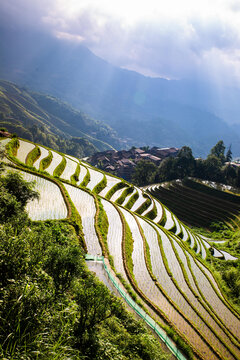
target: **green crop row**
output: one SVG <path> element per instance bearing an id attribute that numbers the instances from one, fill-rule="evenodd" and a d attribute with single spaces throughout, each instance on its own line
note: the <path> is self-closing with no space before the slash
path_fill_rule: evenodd
<path id="1" fill-rule="evenodd" d="M 146 217 L 151 220 L 154 220 L 152 219 L 156 218 L 157 214 L 157 208 L 155 202 L 153 208 L 153 209 L 148 212 L 145 216 Z"/>
<path id="2" fill-rule="evenodd" d="M 112 199 L 111 198 L 116 191 L 127 186 L 127 184 L 121 181 L 121 182 L 116 183 L 113 187 L 110 188 L 110 189 L 105 196 L 105 199 L 110 200 L 108 199 Z"/>
<path id="3" fill-rule="evenodd" d="M 104 173 L 103 179 L 93 188 L 92 192 L 96 194 L 99 194 L 107 185 L 107 180 L 105 175 Z"/>
<path id="4" fill-rule="evenodd" d="M 95 223 L 96 232 L 97 232 L 100 242 L 100 244 L 102 248 L 103 256 L 107 256 L 109 259 L 109 252 L 107 240 L 107 236 L 108 232 L 109 224 L 107 215 L 102 205 L 100 197 L 98 197 L 94 196 L 96 206 Z"/>
<path id="5" fill-rule="evenodd" d="M 66 159 L 63 155 L 62 160 L 60 163 L 55 169 L 53 173 L 53 176 L 56 177 L 60 177 L 64 170 L 66 166 Z"/>
<path id="6" fill-rule="evenodd" d="M 87 172 L 83 179 L 83 180 L 80 185 L 81 187 L 85 188 L 89 182 L 90 180 L 90 173 L 88 169 L 89 168 L 86 168 Z"/>
<path id="7" fill-rule="evenodd" d="M 150 197 L 146 194 L 142 194 L 144 195 L 142 196 L 146 198 L 146 201 L 142 204 L 140 206 L 135 212 L 140 215 L 150 206 L 152 201 Z"/>
<path id="8" fill-rule="evenodd" d="M 16 157 L 18 148 L 19 148 L 20 144 L 19 139 L 17 138 L 12 138 L 12 139 L 6 146 L 7 151 L 9 155 L 9 156 L 14 157 Z"/>
<path id="9" fill-rule="evenodd" d="M 49 149 L 49 153 L 47 157 L 43 158 L 40 162 L 39 170 L 42 171 L 43 171 L 50 165 L 53 158 L 53 155 L 51 151 Z"/>
<path id="10" fill-rule="evenodd" d="M 73 185 L 77 185 L 75 184 L 79 181 L 80 169 L 80 164 L 78 163 L 75 171 L 73 175 L 71 175 L 70 180 L 71 178 L 71 182 Z"/>
<path id="11" fill-rule="evenodd" d="M 124 202 L 125 198 L 134 191 L 134 187 L 132 186 L 127 188 L 122 192 L 121 196 L 116 200 L 116 202 L 119 206 L 120 205 Z"/>
<path id="12" fill-rule="evenodd" d="M 26 158 L 26 162 L 25 160 L 26 165 L 30 166 L 31 167 L 32 167 L 34 163 L 41 155 L 41 151 L 39 147 L 37 146 L 35 146 L 35 148 L 29 152 Z"/>
<path id="13" fill-rule="evenodd" d="M 137 200 L 139 197 L 139 193 L 137 192 L 135 192 L 130 198 L 125 206 L 127 209 L 131 209 L 133 205 Z"/>

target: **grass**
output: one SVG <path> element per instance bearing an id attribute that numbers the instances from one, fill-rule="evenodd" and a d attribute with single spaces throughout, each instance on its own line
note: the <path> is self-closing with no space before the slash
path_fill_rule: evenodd
<path id="1" fill-rule="evenodd" d="M 139 193 L 137 192 L 135 192 L 130 198 L 125 206 L 127 209 L 131 209 L 133 205 L 137 200 L 139 197 Z"/>
<path id="2" fill-rule="evenodd" d="M 81 187 L 85 188 L 89 182 L 90 180 L 90 173 L 88 169 L 89 168 L 86 168 L 87 172 L 85 176 L 84 177 L 83 181 L 81 182 L 80 187 Z"/>
<path id="3" fill-rule="evenodd" d="M 50 150 L 48 156 L 42 159 L 39 166 L 39 170 L 42 171 L 43 171 L 50 165 L 53 158 L 53 155 L 51 151 Z"/>
<path id="4" fill-rule="evenodd" d="M 105 175 L 104 175 L 102 180 L 93 188 L 92 192 L 95 194 L 99 194 L 107 185 L 107 179 Z"/>
<path id="5" fill-rule="evenodd" d="M 144 195 L 142 196 L 146 198 L 146 201 L 142 204 L 140 206 L 135 212 L 140 215 L 150 206 L 152 201 L 150 197 L 146 194 L 142 194 Z"/>
<path id="6" fill-rule="evenodd" d="M 41 155 L 41 151 L 39 147 L 38 146 L 34 146 L 36 147 L 31 151 L 28 154 L 26 158 L 26 165 L 30 166 L 31 167 L 32 167 L 34 163 Z"/>
<path id="7" fill-rule="evenodd" d="M 12 138 L 12 139 L 6 146 L 6 150 L 7 148 L 8 154 L 12 157 L 16 157 L 18 148 L 19 148 L 20 144 L 19 139 L 17 138 Z"/>
<path id="8" fill-rule="evenodd" d="M 60 177 L 64 170 L 66 166 L 66 159 L 63 155 L 62 160 L 60 163 L 55 169 L 53 173 L 53 176 L 56 177 Z"/>
<path id="9" fill-rule="evenodd" d="M 127 186 L 127 184 L 123 182 L 118 182 L 120 183 L 115 184 L 107 193 L 105 197 L 107 200 L 111 199 L 111 198 L 116 191 L 123 188 Z"/>
<path id="10" fill-rule="evenodd" d="M 119 206 L 120 205 L 124 202 L 125 198 L 134 191 L 134 187 L 132 186 L 127 188 L 122 192 L 121 196 L 116 200 L 116 202 Z"/>
<path id="11" fill-rule="evenodd" d="M 70 180 L 71 178 L 71 182 L 73 185 L 77 185 L 75 184 L 79 181 L 80 169 L 80 164 L 78 163 L 75 171 L 73 175 L 71 175 Z"/>
<path id="12" fill-rule="evenodd" d="M 146 214 L 145 217 L 146 217 L 151 220 L 154 220 L 152 219 L 156 218 L 157 214 L 157 208 L 155 202 L 153 208 L 153 209 Z"/>
<path id="13" fill-rule="evenodd" d="M 96 226 L 96 230 L 98 234 L 101 241 L 103 241 L 102 250 L 104 256 L 105 256 L 107 252 L 108 259 L 110 255 L 108 248 L 107 237 L 109 224 L 107 216 L 102 204 L 101 201 L 100 197 L 95 197 L 96 202 L 95 200 L 96 207 L 97 209 L 95 218 L 96 218 L 95 224 Z"/>

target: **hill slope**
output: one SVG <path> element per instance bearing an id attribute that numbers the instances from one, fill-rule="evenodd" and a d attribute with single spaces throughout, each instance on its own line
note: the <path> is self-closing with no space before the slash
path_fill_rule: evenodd
<path id="1" fill-rule="evenodd" d="M 49 220 L 66 216 L 78 229 L 82 229 L 84 248 L 93 260 L 103 254 L 105 267 L 111 274 L 110 278 L 116 287 L 120 286 L 116 274 L 125 287 L 123 295 L 129 293 L 132 297 L 128 302 L 137 312 L 156 332 L 165 341 L 171 333 L 167 324 L 182 337 L 198 359 L 224 359 L 237 360 L 240 355 L 240 345 L 238 336 L 240 329 L 240 316 L 228 301 L 206 261 L 214 256 L 225 258 L 226 252 L 219 251 L 212 242 L 194 232 L 186 226 L 160 202 L 140 189 L 120 179 L 103 172 L 76 158 L 65 155 L 21 139 L 12 138 L 0 140 L 1 147 L 6 149 L 9 164 L 26 177 L 30 173 L 36 180 L 42 199 L 47 183 L 52 182 L 59 187 L 61 191 L 56 192 L 56 199 L 61 205 L 61 198 L 65 202 L 52 212 L 49 212 Z M 47 210 L 55 203 L 48 200 L 40 204 L 36 201 L 30 204 L 29 215 L 36 220 L 42 220 L 42 209 L 46 206 Z M 174 344 L 173 353 L 177 351 Z M 67 205 L 67 215 L 64 211 Z"/>
<path id="2" fill-rule="evenodd" d="M 67 104 L 51 96 L 29 91 L 12 83 L 5 81 L 0 81 L 0 126 L 6 126 L 12 132 L 17 132 L 19 135 L 62 151 L 66 151 L 70 149 L 70 154 L 78 156 L 86 156 L 91 154 L 96 151 L 111 149 L 113 145 L 118 147 L 119 143 L 113 130 L 108 126 L 91 118 L 87 115 L 77 110 L 75 110 Z M 64 148 L 64 142 L 63 138 L 68 145 Z"/>

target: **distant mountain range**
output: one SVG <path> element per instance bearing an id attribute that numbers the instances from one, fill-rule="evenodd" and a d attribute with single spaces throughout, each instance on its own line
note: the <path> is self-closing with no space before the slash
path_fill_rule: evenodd
<path id="1" fill-rule="evenodd" d="M 209 84 L 203 84 L 186 81 L 173 81 L 157 78 L 149 78 L 134 72 L 115 67 L 91 53 L 87 48 L 43 34 L 0 29 L 0 77 L 12 81 L 34 90 L 50 94 L 70 103 L 74 107 L 107 124 L 116 131 L 119 137 L 124 139 L 125 146 L 171 146 L 180 147 L 186 144 L 192 148 L 195 156 L 205 156 L 216 142 L 222 138 L 226 146 L 232 145 L 233 156 L 240 156 L 240 139 L 236 130 L 219 117 L 227 118 L 232 122 L 236 121 L 240 107 L 238 89 L 224 89 L 222 94 L 217 93 Z M 116 147 L 118 142 L 107 141 Z M 102 140 L 108 141 L 105 136 Z"/>

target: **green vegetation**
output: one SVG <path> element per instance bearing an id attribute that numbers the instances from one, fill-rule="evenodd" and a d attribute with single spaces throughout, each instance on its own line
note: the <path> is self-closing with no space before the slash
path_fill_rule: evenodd
<path id="1" fill-rule="evenodd" d="M 0 236 L 0 323 L 0 357 L 7 359 L 69 359 L 103 359 L 166 360 L 168 356 L 163 354 L 158 342 L 142 323 L 134 319 L 125 309 L 121 301 L 108 291 L 87 268 L 79 242 L 73 227 L 66 221 L 31 222 L 24 210 L 25 203 L 37 195 L 32 188 L 33 184 L 27 185 L 15 172 L 14 175 L 2 176 L 0 182 L 1 197 Z M 9 208 L 14 210 L 9 213 Z"/>
<path id="2" fill-rule="evenodd" d="M 137 185 L 138 186 L 142 186 L 148 184 L 150 184 L 154 182 L 155 174 L 157 170 L 157 166 L 152 162 L 148 160 L 140 160 L 135 168 L 131 179 L 133 183 Z"/>
<path id="3" fill-rule="evenodd" d="M 214 243 L 214 245 L 217 249 L 226 251 L 233 256 L 237 258 L 237 260 L 230 260 L 226 261 L 212 257 L 208 257 L 207 260 L 208 265 L 217 278 L 221 285 L 226 295 L 228 300 L 232 303 L 238 312 L 240 313 L 240 230 L 234 231 L 230 230 L 226 225 L 219 228 L 218 227 L 215 231 L 211 232 L 211 238 L 217 241 L 222 240 L 227 241 L 223 243 Z M 209 237 L 209 233 L 205 229 L 201 228 L 195 229 L 201 234 L 205 236 Z"/>
<path id="4" fill-rule="evenodd" d="M 74 174 L 73 175 L 72 174 L 70 178 L 72 183 L 73 183 L 75 186 L 78 181 L 79 181 L 80 169 L 80 164 L 78 163 Z"/>
<path id="5" fill-rule="evenodd" d="M 213 230 L 217 227 L 220 231 L 220 224 L 224 225 L 224 224 L 233 229 L 237 229 L 240 225 L 240 220 L 239 216 L 240 208 L 240 197 L 235 195 L 214 189 L 191 179 L 185 179 L 181 182 L 177 181 L 173 181 L 168 184 L 168 186 L 160 186 L 151 191 L 150 189 L 151 194 L 162 202 L 174 212 L 180 220 L 193 226 L 204 227 Z"/>
<path id="6" fill-rule="evenodd" d="M 90 180 L 90 173 L 88 169 L 89 168 L 86 168 L 87 172 L 86 175 L 85 175 L 83 180 L 80 185 L 82 187 L 86 187 Z"/>
<path id="7" fill-rule="evenodd" d="M 107 200 L 111 199 L 111 198 L 116 191 L 127 186 L 127 184 L 123 182 L 119 182 L 113 186 L 107 193 L 105 197 Z"/>
<path id="8" fill-rule="evenodd" d="M 137 192 L 135 192 L 130 198 L 125 206 L 127 209 L 131 209 L 133 205 L 139 197 L 139 193 Z"/>
<path id="9" fill-rule="evenodd" d="M 152 201 L 150 197 L 146 194 L 142 194 L 144 195 L 142 196 L 146 198 L 146 201 L 141 205 L 140 206 L 135 212 L 140 215 L 150 206 Z"/>
<path id="10" fill-rule="evenodd" d="M 101 198 L 99 197 L 97 197 L 95 202 L 97 207 L 96 218 L 96 222 L 97 230 L 98 230 L 100 234 L 100 238 L 102 239 L 104 248 L 103 250 L 103 254 L 105 257 L 105 252 L 107 252 L 107 256 L 109 259 L 109 254 L 110 256 L 108 249 L 107 237 L 109 224 L 107 216 L 105 211 L 101 202 Z"/>
<path id="11" fill-rule="evenodd" d="M 131 231 L 129 226 L 125 219 L 124 218 L 125 228 L 125 250 L 126 261 L 127 267 L 133 280 L 135 281 L 135 279 L 133 271 L 133 262 L 132 258 L 133 246 L 133 240 Z"/>
<path id="12" fill-rule="evenodd" d="M 94 187 L 92 191 L 94 192 L 92 193 L 98 194 L 105 188 L 107 184 L 107 180 L 105 175 L 104 173 L 103 179 Z"/>
<path id="13" fill-rule="evenodd" d="M 56 177 L 60 177 L 64 170 L 66 166 L 66 159 L 63 155 L 61 162 L 60 163 L 55 169 L 53 173 L 53 176 Z"/>
<path id="14" fill-rule="evenodd" d="M 116 201 L 117 204 L 120 205 L 124 202 L 125 198 L 134 191 L 134 187 L 132 186 L 133 187 L 129 187 L 124 190 L 121 195 Z"/>
<path id="15" fill-rule="evenodd" d="M 112 146 L 119 146 L 119 142 L 113 130 L 107 125 L 93 119 L 80 111 L 74 109 L 67 104 L 51 96 L 33 92 L 6 81 L 0 80 L 0 126 L 6 128 L 9 132 L 18 134 L 18 136 L 51 148 L 55 150 L 75 156 L 79 158 L 87 156 L 91 156 L 94 152 L 112 149 Z M 96 138 L 91 135 L 94 131 Z"/>
<path id="16" fill-rule="evenodd" d="M 31 167 L 32 167 L 35 161 L 40 157 L 41 153 L 40 148 L 38 146 L 34 146 L 36 147 L 31 151 L 28 154 L 26 158 L 26 165 L 30 166 Z"/>
<path id="17" fill-rule="evenodd" d="M 240 169 L 234 167 L 228 163 L 231 158 L 231 149 L 229 148 L 225 156 L 225 145 L 221 139 L 211 150 L 209 155 L 205 160 L 201 159 L 194 159 L 191 148 L 187 146 L 183 146 L 176 157 L 168 157 L 162 161 L 158 167 L 152 163 L 145 161 L 140 161 L 137 165 L 132 176 L 132 182 L 137 185 L 145 185 L 179 179 L 183 179 L 186 177 L 196 177 L 205 180 L 209 180 L 237 187 L 240 187 Z"/>
<path id="18" fill-rule="evenodd" d="M 39 170 L 42 171 L 43 171 L 50 165 L 53 158 L 53 155 L 51 151 L 50 150 L 48 156 L 42 159 L 40 163 Z"/>
<path id="19" fill-rule="evenodd" d="M 7 152 L 8 150 L 9 155 L 15 157 L 17 155 L 17 151 L 20 145 L 20 144 L 19 140 L 15 137 L 6 145 Z"/>
<path id="20" fill-rule="evenodd" d="M 153 220 L 155 217 L 156 219 L 157 213 L 157 208 L 155 202 L 152 210 L 151 210 L 145 215 L 148 219 Z"/>

